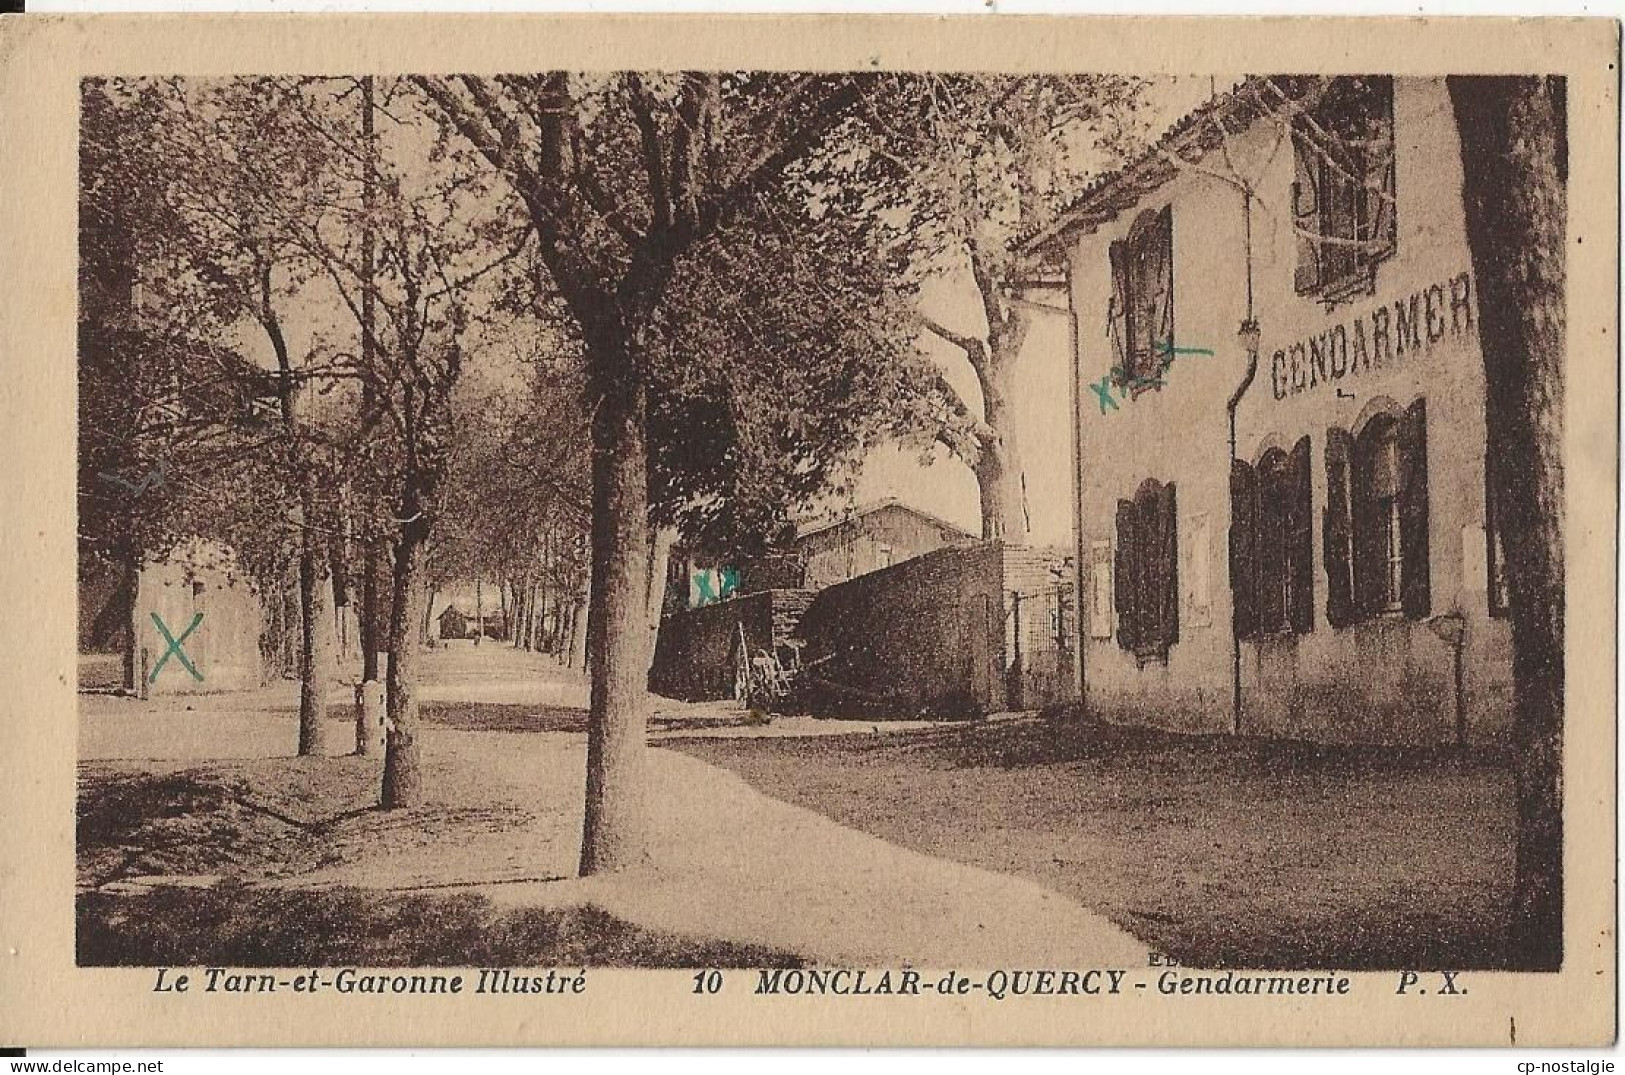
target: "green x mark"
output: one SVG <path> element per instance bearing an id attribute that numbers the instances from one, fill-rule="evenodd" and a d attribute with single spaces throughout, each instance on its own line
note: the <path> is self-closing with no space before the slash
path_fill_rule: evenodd
<path id="1" fill-rule="evenodd" d="M 153 611 L 151 618 L 168 643 L 168 648 L 153 667 L 148 679 L 149 684 L 153 683 L 171 654 L 175 655 L 188 672 L 198 681 L 202 682 L 204 678 L 184 653 L 182 645 L 200 624 L 203 618 L 203 613 L 199 612 L 195 614 L 190 624 L 178 638 L 174 637 L 157 613 Z"/>
<path id="2" fill-rule="evenodd" d="M 1215 352 L 1211 349 L 1194 347 L 1177 347 L 1171 341 L 1158 341 L 1153 344 L 1153 349 L 1159 354 L 1170 356 L 1186 354 L 1213 356 Z"/>

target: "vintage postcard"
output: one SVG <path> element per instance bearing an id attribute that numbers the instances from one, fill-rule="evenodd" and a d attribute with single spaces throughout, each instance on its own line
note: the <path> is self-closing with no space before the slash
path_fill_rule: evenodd
<path id="1" fill-rule="evenodd" d="M 1616 1035 L 1615 701 L 1619 26 L 1604 20 L 277 16 L 29 17 L 0 21 L 0 273 L 4 273 L 6 666 L 0 881 L 0 1022 L 7 1045 L 1603 1045 Z"/>

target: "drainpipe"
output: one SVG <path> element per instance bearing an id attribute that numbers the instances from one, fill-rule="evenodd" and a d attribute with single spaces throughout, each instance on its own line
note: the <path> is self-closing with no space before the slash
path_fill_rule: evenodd
<path id="1" fill-rule="evenodd" d="M 1082 407 L 1083 376 L 1080 349 L 1080 325 L 1073 286 L 1073 262 L 1067 256 L 1064 273 L 1067 299 L 1068 344 L 1073 363 L 1071 393 L 1073 424 L 1073 480 L 1075 551 L 1074 559 L 1075 595 L 1074 638 L 1074 685 L 1077 692 L 1080 718 L 1087 719 L 1089 713 L 1086 690 L 1085 655 L 1089 636 L 1085 623 L 1085 581 L 1091 568 L 1087 565 L 1083 497 Z"/>
<path id="2" fill-rule="evenodd" d="M 1247 354 L 1247 365 L 1242 379 L 1227 401 L 1229 456 L 1232 466 L 1237 457 L 1236 413 L 1240 403 L 1256 377 L 1261 334 L 1254 313 L 1252 262 L 1251 191 L 1244 191 L 1245 264 L 1246 290 L 1246 316 L 1240 325 L 1238 336 Z M 1236 633 L 1232 616 L 1232 710 L 1231 735 L 1240 735 L 1242 712 L 1242 681 L 1241 642 Z M 1226 482 L 1228 487 L 1229 475 L 1227 471 Z"/>

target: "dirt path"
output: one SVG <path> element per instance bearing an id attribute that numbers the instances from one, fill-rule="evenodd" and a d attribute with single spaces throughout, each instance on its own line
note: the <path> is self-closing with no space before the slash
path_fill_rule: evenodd
<path id="1" fill-rule="evenodd" d="M 477 892 L 506 907 L 595 905 L 628 922 L 681 935 L 728 940 L 794 952 L 817 964 L 941 967 L 1144 965 L 1145 945 L 1078 903 L 1035 883 L 913 852 L 759 793 L 727 771 L 674 751 L 650 750 L 655 859 L 648 868 L 607 878 L 575 879 L 581 822 L 585 737 L 569 731 L 477 731 L 429 725 L 421 736 L 436 808 L 523 804 L 532 819 L 515 827 L 435 826 L 433 809 L 406 828 L 373 825 L 344 852 L 344 861 L 263 883 L 300 888 L 347 886 L 405 891 Z M 258 697 L 244 695 L 152 702 L 89 698 L 82 714 L 82 754 L 118 767 L 159 770 L 206 759 L 286 757 L 297 720 L 282 685 Z M 470 676 L 463 684 L 448 676 L 433 688 L 437 696 L 480 695 L 468 704 L 567 706 L 581 685 L 560 672 L 541 678 L 529 667 L 512 679 Z M 359 759 L 308 764 L 355 767 Z"/>

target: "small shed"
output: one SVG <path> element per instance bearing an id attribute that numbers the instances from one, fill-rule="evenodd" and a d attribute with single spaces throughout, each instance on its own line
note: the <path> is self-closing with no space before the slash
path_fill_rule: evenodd
<path id="1" fill-rule="evenodd" d="M 469 637 L 469 618 L 454 605 L 450 605 L 438 616 L 438 637 L 443 640 L 448 639 L 463 639 Z"/>

